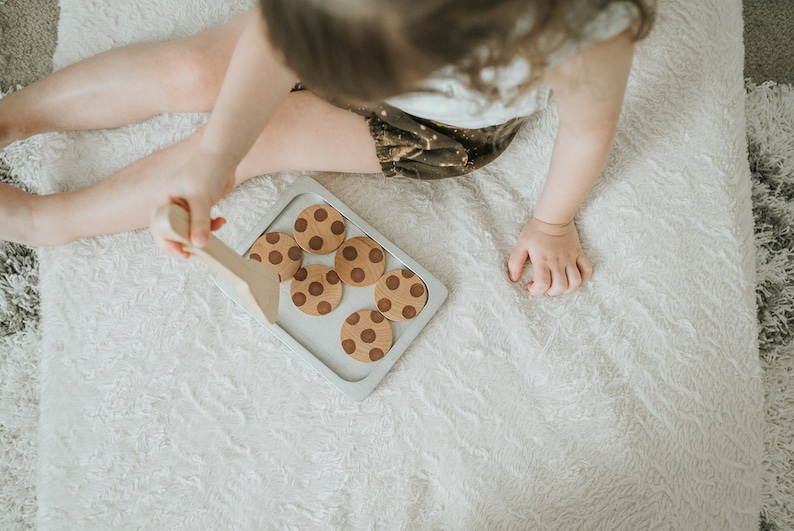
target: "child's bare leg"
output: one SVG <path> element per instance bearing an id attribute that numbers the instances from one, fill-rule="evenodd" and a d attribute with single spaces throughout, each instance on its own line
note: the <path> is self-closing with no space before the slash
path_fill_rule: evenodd
<path id="1" fill-rule="evenodd" d="M 201 131 L 182 142 L 138 161 L 92 186 L 73 192 L 33 197 L 7 185 L 0 186 L 0 239 L 33 245 L 59 245 L 84 237 L 148 227 L 153 209 L 161 200 L 162 183 L 188 158 L 200 139 Z M 238 167 L 236 185 L 255 175 L 293 169 L 370 173 L 380 172 L 373 141 L 363 118 L 351 112 L 334 107 L 307 91 L 292 93 L 270 121 L 251 150 Z"/>
<path id="2" fill-rule="evenodd" d="M 0 149 L 14 141 L 42 132 L 82 130 L 115 127 L 137 122 L 164 112 L 200 112 L 212 110 L 236 43 L 248 20 L 255 12 L 249 11 L 222 26 L 185 38 L 164 43 L 132 45 L 110 50 L 64 68 L 0 100 Z"/>

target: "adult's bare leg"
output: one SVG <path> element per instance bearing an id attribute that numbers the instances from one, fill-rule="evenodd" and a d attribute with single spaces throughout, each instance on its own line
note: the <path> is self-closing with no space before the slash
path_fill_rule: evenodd
<path id="1" fill-rule="evenodd" d="M 136 229 L 148 226 L 153 208 L 168 199 L 161 196 L 164 181 L 187 159 L 198 144 L 201 135 L 200 131 L 184 141 L 142 159 L 97 183 L 79 191 L 41 196 L 30 195 L 7 185 L 0 185 L 0 239 L 32 245 L 59 245 L 84 237 Z M 333 106 L 307 91 L 291 93 L 261 134 L 253 147 L 237 168 L 235 185 L 257 175 L 287 170 L 314 170 L 359 173 L 378 173 L 380 168 L 368 126 L 361 116 Z"/>
<path id="2" fill-rule="evenodd" d="M 14 141 L 44 132 L 81 130 L 116 127 L 141 121 L 162 112 L 203 112 L 211 110 L 216 100 L 234 48 L 249 18 L 256 14 L 253 9 L 223 25 L 189 37 L 162 43 L 130 45 L 110 50 L 64 68 L 0 100 L 0 149 Z"/>

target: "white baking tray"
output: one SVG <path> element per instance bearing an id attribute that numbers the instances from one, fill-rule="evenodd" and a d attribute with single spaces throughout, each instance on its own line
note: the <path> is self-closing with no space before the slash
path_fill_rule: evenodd
<path id="1" fill-rule="evenodd" d="M 292 235 L 295 220 L 306 207 L 316 204 L 327 203 L 343 215 L 347 225 L 346 239 L 358 236 L 368 236 L 380 244 L 386 253 L 386 271 L 403 268 L 411 269 L 425 283 L 428 295 L 426 305 L 415 318 L 401 322 L 391 322 L 393 333 L 393 345 L 384 358 L 368 363 L 356 361 L 345 353 L 340 342 L 340 330 L 345 319 L 353 312 L 364 309 L 377 310 L 373 296 L 375 286 L 354 287 L 344 284 L 342 300 L 336 309 L 323 316 L 308 316 L 293 305 L 290 294 L 290 281 L 281 282 L 278 318 L 273 325 L 258 319 L 259 323 L 270 331 L 300 357 L 351 398 L 360 401 L 368 396 L 398 360 L 447 298 L 448 290 L 440 281 L 381 234 L 321 185 L 309 177 L 300 176 L 265 214 L 254 228 L 233 248 L 246 258 L 253 243 L 263 234 L 269 232 L 281 232 Z M 311 254 L 303 251 L 303 265 L 322 264 L 333 269 L 335 252 L 325 255 Z M 230 284 L 219 275 L 214 280 L 228 296 L 248 311 Z"/>

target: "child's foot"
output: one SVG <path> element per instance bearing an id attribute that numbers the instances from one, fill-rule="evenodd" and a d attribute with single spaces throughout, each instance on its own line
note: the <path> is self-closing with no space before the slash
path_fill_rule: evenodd
<path id="1" fill-rule="evenodd" d="M 37 233 L 34 217 L 34 201 L 36 197 L 8 184 L 0 183 L 0 240 L 2 240 L 34 246 L 46 245 Z"/>

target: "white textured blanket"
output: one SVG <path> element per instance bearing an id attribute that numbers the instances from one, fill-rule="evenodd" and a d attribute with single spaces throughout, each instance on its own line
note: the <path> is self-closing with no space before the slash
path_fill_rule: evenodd
<path id="1" fill-rule="evenodd" d="M 251 319 L 213 284 L 210 272 L 198 261 L 180 262 L 157 251 L 147 231 L 91 239 L 41 252 L 42 328 L 39 519 L 41 529 L 118 528 L 182 529 L 331 528 L 481 529 L 485 528 L 614 529 L 661 528 L 758 528 L 762 450 L 762 394 L 756 344 L 752 221 L 744 136 L 741 1 L 662 0 L 655 33 L 639 47 L 615 147 L 604 174 L 581 211 L 578 227 L 596 271 L 591 283 L 571 296 L 536 300 L 505 279 L 505 261 L 541 190 L 557 120 L 554 108 L 539 114 L 495 165 L 467 178 L 429 183 L 355 175 L 315 175 L 321 183 L 448 286 L 451 294 L 443 307 L 369 398 L 360 403 L 350 400 Z M 12 146 L 5 155 L 20 176 L 42 192 L 78 187 L 190 132 L 203 118 L 171 115 L 115 131 L 43 136 Z M 164 0 L 113 1 L 62 0 L 57 67 L 126 42 L 175 37 L 223 21 L 246 6 L 232 2 Z M 218 209 L 231 221 L 219 235 L 234 245 L 295 177 L 290 174 L 256 178 L 223 200 Z"/>

